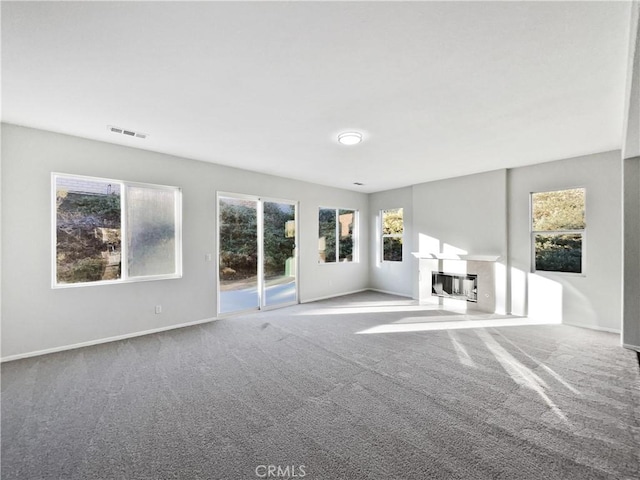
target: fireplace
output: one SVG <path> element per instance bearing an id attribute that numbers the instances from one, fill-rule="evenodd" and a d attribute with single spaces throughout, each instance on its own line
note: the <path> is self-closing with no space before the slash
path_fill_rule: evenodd
<path id="1" fill-rule="evenodd" d="M 457 299 L 460 300 L 465 300 L 469 302 L 477 302 L 477 283 L 478 275 L 474 274 L 456 274 L 437 271 L 432 271 L 432 295 L 440 297 Z"/>

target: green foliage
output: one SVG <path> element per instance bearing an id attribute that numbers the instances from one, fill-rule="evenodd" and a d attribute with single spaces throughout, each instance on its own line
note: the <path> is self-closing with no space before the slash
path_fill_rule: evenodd
<path id="1" fill-rule="evenodd" d="M 106 266 L 106 261 L 102 258 L 83 258 L 71 263 L 66 262 L 58 269 L 57 276 L 58 282 L 63 283 L 75 283 L 90 282 L 102 280 Z"/>
<path id="2" fill-rule="evenodd" d="M 339 245 L 339 260 L 348 262 L 353 261 L 353 236 L 345 236 L 340 238 Z"/>
<path id="3" fill-rule="evenodd" d="M 339 261 L 346 261 L 348 262 L 353 261 L 353 252 L 354 248 L 353 235 L 353 231 L 355 223 L 355 212 L 351 210 L 339 210 L 339 226 L 340 236 L 338 244 L 339 250 Z M 345 224 L 347 227 L 345 230 Z"/>
<path id="4" fill-rule="evenodd" d="M 255 203 L 232 200 L 220 202 L 220 272 L 224 272 L 224 278 L 229 279 L 246 278 L 257 274 L 258 259 L 257 244 L 257 214 Z M 286 236 L 286 225 L 288 221 L 294 220 L 295 208 L 288 205 L 271 202 L 265 202 L 263 211 L 264 223 L 264 249 L 265 257 L 264 270 L 265 276 L 275 276 L 284 275 L 286 259 L 293 257 L 295 246 L 295 237 L 291 238 Z"/>
<path id="5" fill-rule="evenodd" d="M 395 209 L 384 210 L 382 214 L 382 231 L 383 235 L 402 235 L 404 230 L 403 219 L 403 208 L 399 208 Z M 383 237 L 383 261 L 403 261 L 402 248 L 403 240 L 401 236 L 395 237 Z"/>
<path id="6" fill-rule="evenodd" d="M 319 209 L 319 248 L 320 260 L 326 263 L 343 262 L 348 262 L 353 261 L 354 249 L 354 229 L 356 218 L 356 212 L 352 210 Z M 336 238 L 336 228 L 339 233 L 339 238 Z"/>
<path id="7" fill-rule="evenodd" d="M 103 279 L 107 263 L 102 253 L 120 251 L 120 242 L 119 233 L 114 241 L 106 243 L 102 240 L 99 232 L 101 228 L 114 229 L 119 232 L 120 225 L 120 197 L 116 195 L 93 195 L 74 193 L 59 196 L 57 209 L 56 242 L 57 280 L 61 283 L 77 283 L 98 281 Z"/>
<path id="8" fill-rule="evenodd" d="M 257 211 L 253 202 L 231 201 L 220 201 L 219 221 L 220 225 L 220 269 L 229 268 L 234 270 L 242 277 L 256 275 L 257 271 Z"/>
<path id="9" fill-rule="evenodd" d="M 383 210 L 382 221 L 382 231 L 383 235 L 403 234 L 403 211 L 402 207 L 397 209 Z"/>
<path id="10" fill-rule="evenodd" d="M 585 190 L 581 188 L 557 191 L 536 193 L 532 194 L 532 218 L 534 231 L 574 230 L 585 228 Z"/>
<path id="11" fill-rule="evenodd" d="M 263 217 L 264 215 L 264 252 L 265 256 L 264 271 L 266 276 L 280 276 L 285 274 L 285 267 L 287 259 L 294 256 L 295 242 L 295 237 L 286 237 L 287 232 L 286 228 L 287 222 L 295 219 L 295 209 L 293 205 L 279 204 L 270 202 L 266 202 L 264 205 Z"/>
<path id="12" fill-rule="evenodd" d="M 546 235 L 540 234 L 535 236 L 535 262 L 536 270 L 577 273 L 581 273 L 582 269 L 582 236 L 578 234 L 558 235 Z"/>
<path id="13" fill-rule="evenodd" d="M 585 190 L 581 188 L 557 191 L 534 193 L 532 197 L 532 227 L 535 232 L 573 230 L 581 230 L 585 228 Z M 535 260 L 536 270 L 579 273 L 582 271 L 582 234 L 535 234 Z"/>
<path id="14" fill-rule="evenodd" d="M 58 207 L 58 216 L 60 220 L 73 222 L 82 219 L 93 221 L 96 226 L 107 227 L 111 227 L 115 225 L 120 225 L 121 212 L 120 199 L 120 195 L 89 195 L 85 194 L 69 193 L 64 199 Z"/>
<path id="15" fill-rule="evenodd" d="M 319 209 L 319 235 L 321 239 L 324 239 L 324 251 L 319 253 L 324 256 L 324 261 L 328 263 L 336 262 L 336 209 Z"/>
<path id="16" fill-rule="evenodd" d="M 392 237 L 385 237 L 383 240 L 383 261 L 402 261 L 402 244 L 403 246 L 402 238 Z"/>

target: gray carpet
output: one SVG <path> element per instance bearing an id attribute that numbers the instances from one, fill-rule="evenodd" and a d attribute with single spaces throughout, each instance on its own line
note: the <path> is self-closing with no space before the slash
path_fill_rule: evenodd
<path id="1" fill-rule="evenodd" d="M 640 479 L 640 378 L 635 353 L 621 348 L 617 335 L 558 325 L 420 331 L 376 334 L 357 334 L 376 326 L 424 317 L 427 325 L 450 316 L 460 319 L 458 312 L 414 308 L 407 299 L 369 292 L 336 299 L 231 318 L 208 324 L 123 341 L 7 363 L 2 366 L 2 479 L 232 479 L 255 479 L 266 473 L 269 465 L 280 468 L 281 478 L 303 478 L 313 480 L 362 479 Z"/>

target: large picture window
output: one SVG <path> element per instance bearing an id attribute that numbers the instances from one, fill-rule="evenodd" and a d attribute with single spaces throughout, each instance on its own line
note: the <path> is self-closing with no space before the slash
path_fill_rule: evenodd
<path id="1" fill-rule="evenodd" d="M 585 198 L 586 194 L 584 187 L 565 190 L 535 193 L 531 193 L 532 249 L 534 271 L 540 271 L 578 273 L 583 273 L 585 233 L 586 226 L 585 217 Z"/>
<path id="2" fill-rule="evenodd" d="M 353 262 L 357 260 L 357 243 L 355 239 L 357 236 L 357 211 L 348 209 L 319 208 L 319 263 Z"/>
<path id="3" fill-rule="evenodd" d="M 390 261 L 399 262 L 403 260 L 403 240 L 404 232 L 403 211 L 402 207 L 393 209 L 382 210 L 380 216 L 382 237 L 381 241 L 382 249 L 382 261 Z"/>
<path id="4" fill-rule="evenodd" d="M 55 230 L 53 236 L 53 286 L 61 286 L 93 284 L 178 277 L 181 275 L 181 191 L 175 187 L 133 183 L 114 180 L 69 175 L 53 174 L 53 213 Z"/>

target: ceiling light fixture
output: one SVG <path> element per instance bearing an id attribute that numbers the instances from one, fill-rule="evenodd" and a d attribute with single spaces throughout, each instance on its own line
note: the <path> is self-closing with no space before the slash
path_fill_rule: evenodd
<path id="1" fill-rule="evenodd" d="M 362 134 L 358 132 L 345 132 L 338 135 L 338 142 L 344 145 L 348 145 L 349 146 L 359 144 L 362 140 Z"/>

